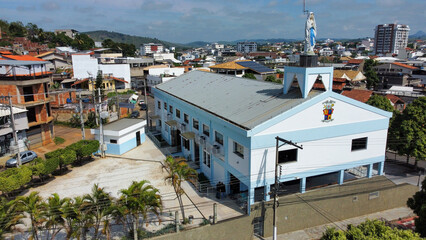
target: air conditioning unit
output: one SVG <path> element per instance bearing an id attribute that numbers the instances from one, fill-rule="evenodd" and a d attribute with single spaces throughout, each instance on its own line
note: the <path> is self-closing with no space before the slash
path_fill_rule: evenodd
<path id="1" fill-rule="evenodd" d="M 212 151 L 214 154 L 220 154 L 220 150 L 221 150 L 219 145 L 214 145 Z"/>

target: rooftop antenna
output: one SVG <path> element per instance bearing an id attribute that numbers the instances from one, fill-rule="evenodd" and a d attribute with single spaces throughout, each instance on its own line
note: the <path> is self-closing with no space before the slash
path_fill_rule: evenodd
<path id="1" fill-rule="evenodd" d="M 309 14 L 309 10 L 306 9 L 306 5 L 305 0 L 303 0 L 303 13 L 305 14 Z"/>

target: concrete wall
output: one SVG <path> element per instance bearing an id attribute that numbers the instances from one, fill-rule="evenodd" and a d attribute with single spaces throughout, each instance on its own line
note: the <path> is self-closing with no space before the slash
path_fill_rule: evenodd
<path id="1" fill-rule="evenodd" d="M 407 199 L 413 195 L 419 189 L 415 186 L 407 184 L 396 185 L 382 175 L 371 179 L 363 179 L 351 182 L 338 186 L 332 186 L 311 191 L 304 194 L 295 194 L 279 198 L 280 204 L 278 208 L 277 223 L 278 234 L 294 231 L 329 223 L 332 221 L 337 221 L 394 208 L 406 206 Z M 263 225 L 264 229 L 264 237 L 268 237 L 272 236 L 272 222 L 273 216 L 272 205 L 272 201 L 256 204 L 251 206 L 251 215 L 222 221 L 215 225 L 201 227 L 194 229 L 166 235 L 154 238 L 154 240 L 172 239 L 176 240 L 201 239 L 252 239 L 254 231 L 253 224 L 254 219 L 264 219 Z"/>

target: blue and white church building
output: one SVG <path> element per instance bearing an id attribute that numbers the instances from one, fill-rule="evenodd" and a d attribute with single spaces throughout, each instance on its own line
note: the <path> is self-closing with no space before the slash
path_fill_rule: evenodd
<path id="1" fill-rule="evenodd" d="M 290 145 L 284 145 L 278 149 L 278 162 L 281 173 L 279 179 L 281 183 L 297 181 L 301 193 L 305 192 L 307 179 L 329 173 L 337 173 L 335 181 L 343 185 L 345 170 L 362 166 L 367 170 L 367 177 L 373 177 L 373 164 L 379 176 L 383 174 L 388 126 L 392 113 L 376 108 L 333 92 L 332 89 L 333 67 L 286 67 L 283 85 L 279 84 L 199 71 L 193 71 L 156 86 L 153 90 L 155 99 L 155 115 L 151 119 L 156 121 L 157 129 L 168 144 L 179 147 L 185 156 L 199 166 L 198 170 L 210 179 L 210 183 L 214 186 L 220 181 L 224 183 L 228 194 L 244 192 L 248 195 L 248 206 L 258 201 L 271 199 L 269 193 L 275 181 L 276 136 L 301 145 L 303 150 Z M 322 83 L 326 89 L 321 91 L 313 89 L 314 83 Z"/>

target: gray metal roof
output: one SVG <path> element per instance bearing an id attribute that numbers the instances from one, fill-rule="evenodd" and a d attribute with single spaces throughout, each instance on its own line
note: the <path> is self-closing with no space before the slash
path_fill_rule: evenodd
<path id="1" fill-rule="evenodd" d="M 123 130 L 129 127 L 142 122 L 145 119 L 132 119 L 124 118 L 119 120 L 118 120 L 108 124 L 104 125 L 104 130 L 117 131 Z"/>
<path id="2" fill-rule="evenodd" d="M 318 95 L 323 92 L 314 90 L 310 92 L 308 98 L 302 98 L 299 89 L 295 89 L 284 95 L 282 84 L 278 84 L 244 78 L 240 78 L 227 75 L 197 71 L 192 71 L 176 78 L 156 86 L 157 89 L 181 99 L 191 104 L 203 109 L 245 129 L 251 129 L 260 124 Z"/>

